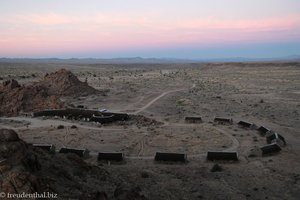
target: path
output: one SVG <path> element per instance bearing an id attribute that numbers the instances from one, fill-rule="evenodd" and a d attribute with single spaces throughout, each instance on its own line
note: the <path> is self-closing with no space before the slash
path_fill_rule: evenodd
<path id="1" fill-rule="evenodd" d="M 143 107 L 132 113 L 133 114 L 137 114 L 143 111 L 149 107 L 158 100 L 166 95 L 170 93 L 182 91 L 184 89 L 180 89 L 176 90 L 172 90 L 164 92 L 152 100 L 147 104 Z"/>

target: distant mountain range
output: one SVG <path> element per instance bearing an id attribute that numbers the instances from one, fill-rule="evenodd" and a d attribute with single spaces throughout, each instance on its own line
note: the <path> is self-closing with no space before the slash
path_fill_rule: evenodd
<path id="1" fill-rule="evenodd" d="M 47 63 L 70 64 L 139 64 L 137 63 L 146 64 L 156 64 L 179 63 L 196 63 L 219 62 L 259 62 L 282 61 L 295 61 L 300 62 L 300 55 L 294 55 L 286 57 L 278 58 L 245 58 L 241 57 L 231 58 L 226 58 L 204 59 L 185 59 L 163 58 L 143 58 L 139 57 L 121 58 L 102 59 L 98 58 L 72 58 L 68 59 L 54 58 L 0 58 L 0 62 L 9 63 Z"/>

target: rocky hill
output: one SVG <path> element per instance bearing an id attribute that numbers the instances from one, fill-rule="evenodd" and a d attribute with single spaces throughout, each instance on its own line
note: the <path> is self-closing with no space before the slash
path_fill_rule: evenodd
<path id="1" fill-rule="evenodd" d="M 97 90 L 90 86 L 89 86 L 87 82 L 83 82 L 78 79 L 72 72 L 64 69 L 61 69 L 61 70 L 48 74 L 45 75 L 44 79 L 37 83 L 37 84 L 42 86 L 48 90 L 49 94 L 53 95 L 66 96 L 85 96 L 95 94 L 98 92 Z"/>
<path id="2" fill-rule="evenodd" d="M 15 80 L 10 80 L 4 81 L 0 87 L 0 115 L 11 116 L 17 115 L 22 112 L 32 112 L 47 109 L 55 109 L 64 107 L 64 103 L 60 101 L 60 97 L 67 96 L 73 97 L 84 96 L 95 94 L 99 94 L 99 91 L 90 86 L 85 82 L 80 81 L 73 73 L 64 69 L 59 70 L 50 74 L 46 74 L 44 78 L 40 81 L 27 85 L 21 85 Z"/>
<path id="3" fill-rule="evenodd" d="M 22 86 L 15 80 L 9 80 L 4 82 L 0 86 L 0 115 L 10 116 L 15 115 L 21 112 L 29 112 L 41 110 L 46 109 L 54 109 L 63 107 L 63 103 L 59 100 L 58 96 L 48 94 L 48 89 L 43 87 L 39 85 L 30 85 L 26 86 L 22 85 Z"/>

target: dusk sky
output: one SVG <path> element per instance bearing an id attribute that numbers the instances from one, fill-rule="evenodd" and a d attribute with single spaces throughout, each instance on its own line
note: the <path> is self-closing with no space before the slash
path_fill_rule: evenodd
<path id="1" fill-rule="evenodd" d="M 29 57 L 33 58 L 48 57 L 68 58 L 73 57 L 83 58 L 144 57 L 202 59 L 236 57 L 261 58 L 268 58 L 283 57 L 291 55 L 300 55 L 300 0 L 253 0 L 249 1 L 235 0 L 98 0 L 0 0 L 0 57 Z"/>

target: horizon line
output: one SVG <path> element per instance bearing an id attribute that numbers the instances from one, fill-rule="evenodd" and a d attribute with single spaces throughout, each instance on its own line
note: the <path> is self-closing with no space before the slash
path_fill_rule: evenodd
<path id="1" fill-rule="evenodd" d="M 6 59 L 22 59 L 41 60 L 51 59 L 64 60 L 88 60 L 86 59 L 95 60 L 104 60 L 125 59 L 137 59 L 148 60 L 152 59 L 157 60 L 189 60 L 194 61 L 213 60 L 217 60 L 238 59 L 258 60 L 271 59 L 295 59 L 300 59 L 300 54 L 296 54 L 294 55 L 283 56 L 267 57 L 244 57 L 240 56 L 234 57 L 224 57 L 204 58 L 186 58 L 166 57 L 151 57 L 135 56 L 131 56 L 109 57 L 108 58 L 102 57 L 53 57 L 55 56 L 44 57 L 0 57 L 1 60 Z"/>

